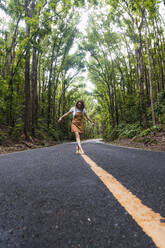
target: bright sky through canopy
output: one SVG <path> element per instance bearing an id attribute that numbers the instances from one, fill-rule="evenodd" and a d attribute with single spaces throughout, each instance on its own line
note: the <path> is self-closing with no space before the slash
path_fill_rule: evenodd
<path id="1" fill-rule="evenodd" d="M 83 8 L 79 10 L 80 16 L 81 18 L 79 23 L 77 27 L 80 32 L 84 35 L 86 35 L 86 29 L 88 24 L 88 20 L 90 13 L 90 11 L 88 7 L 88 2 L 85 0 L 85 8 Z M 94 87 L 94 86 L 91 82 L 88 77 L 88 75 L 87 70 L 86 72 L 82 72 L 80 76 L 82 75 L 84 78 L 84 82 L 85 80 L 86 87 L 88 91 L 93 91 Z M 11 18 L 6 18 L 6 15 L 4 11 L 0 9 L 0 17 L 2 21 L 0 23 L 0 27 L 1 29 L 5 29 L 6 27 L 7 26 L 3 24 L 5 23 L 5 24 L 9 23 L 10 19 Z M 78 48 L 78 41 L 77 39 L 73 46 L 71 50 L 70 49 L 70 54 L 73 54 Z M 163 2 L 161 2 L 160 5 L 160 12 L 162 17 L 165 16 L 165 8 Z M 87 53 L 86 58 L 87 62 L 89 60 L 90 54 Z M 71 69 L 70 72 L 71 73 L 72 73 Z M 74 71 L 73 69 L 73 73 L 74 75 Z"/>

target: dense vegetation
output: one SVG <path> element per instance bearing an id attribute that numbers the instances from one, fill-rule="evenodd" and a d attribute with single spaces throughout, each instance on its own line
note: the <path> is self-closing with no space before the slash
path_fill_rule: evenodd
<path id="1" fill-rule="evenodd" d="M 164 20 L 160 13 L 160 9 L 164 8 L 164 3 L 156 0 L 151 1 L 147 0 L 142 1 L 136 0 L 105 0 L 101 8 L 96 9 L 91 12 L 87 35 L 83 45 L 90 54 L 90 59 L 88 65 L 89 75 L 91 80 L 96 86 L 95 94 L 99 103 L 99 111 L 102 118 L 102 124 L 103 134 L 105 138 L 115 139 L 120 136 L 130 138 L 139 135 L 143 135 L 148 133 L 153 130 L 161 130 L 165 121 L 165 55 Z"/>
<path id="2" fill-rule="evenodd" d="M 70 119 L 65 119 L 59 126 L 58 121 L 59 116 L 70 109 L 79 98 L 83 98 L 90 117 L 94 119 L 96 124 L 93 130 L 89 124 L 85 123 L 86 127 L 84 138 L 98 137 L 100 134 L 105 138 L 115 139 L 119 136 L 128 137 L 133 137 L 139 134 L 143 135 L 152 130 L 161 130 L 165 121 L 165 55 L 164 20 L 160 12 L 160 2 L 156 0 L 106 0 L 102 1 L 58 0 L 5 0 L 0 3 L 1 12 L 5 13 L 5 19 L 1 18 L 0 35 L 0 143 L 9 138 L 17 140 L 20 136 L 28 141 L 32 137 L 57 140 L 74 138 L 70 132 Z M 81 16 L 80 11 L 85 7 L 89 9 L 89 19 L 86 34 L 79 31 L 78 26 Z M 82 73 L 87 69 L 89 78 L 95 86 L 95 90 L 91 93 L 86 90 L 85 81 Z M 161 9 L 165 2 L 161 1 Z M 77 49 L 72 48 L 77 44 Z"/>
<path id="3" fill-rule="evenodd" d="M 17 1 L 9 0 L 6 4 L 2 2 L 0 7 L 6 14 L 0 32 L 0 100 L 0 112 L 1 140 L 9 137 L 16 139 L 21 135 L 28 140 L 31 137 L 37 137 L 42 139 L 50 137 L 55 140 L 62 139 L 71 138 L 70 129 L 67 119 L 60 126 L 57 121 L 59 116 L 70 109 L 78 98 L 84 98 L 85 92 L 84 84 L 78 76 L 84 68 L 84 52 L 79 49 L 73 53 L 69 53 L 75 40 L 79 38 L 80 33 L 77 29 L 77 25 L 80 17 L 78 10 L 82 5 L 81 1 L 61 1 L 23 0 Z M 85 96 L 87 107 L 93 99 L 90 97 Z M 90 133 L 90 128 L 86 135 Z"/>

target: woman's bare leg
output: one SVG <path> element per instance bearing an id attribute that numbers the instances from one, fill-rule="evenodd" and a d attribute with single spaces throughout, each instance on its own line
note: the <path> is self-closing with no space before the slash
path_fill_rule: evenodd
<path id="1" fill-rule="evenodd" d="M 75 135 L 78 148 L 81 153 L 85 153 L 84 152 L 81 145 L 80 136 L 79 132 L 75 132 Z"/>
<path id="2" fill-rule="evenodd" d="M 79 147 L 77 143 L 76 144 L 76 153 L 79 153 Z"/>

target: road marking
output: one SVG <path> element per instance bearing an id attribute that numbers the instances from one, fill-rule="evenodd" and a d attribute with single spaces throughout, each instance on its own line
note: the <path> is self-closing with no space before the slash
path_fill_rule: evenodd
<path id="1" fill-rule="evenodd" d="M 118 181 L 110 174 L 100 167 L 92 160 L 86 155 L 81 155 L 86 162 L 88 164 L 89 164 L 91 168 L 94 172 L 103 182 L 106 186 L 111 192 L 118 201 L 126 210 L 143 230 L 147 235 L 151 237 L 156 246 L 160 248 L 165 248 L 165 224 L 164 222 L 165 218 L 161 217 L 160 213 L 155 213 L 153 210 L 142 204 L 141 200 L 139 199 L 128 190 Z"/>

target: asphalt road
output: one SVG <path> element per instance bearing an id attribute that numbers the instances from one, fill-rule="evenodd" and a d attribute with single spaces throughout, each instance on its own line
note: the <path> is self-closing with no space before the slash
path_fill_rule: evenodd
<path id="1" fill-rule="evenodd" d="M 113 195 L 85 161 L 82 156 L 75 154 L 75 143 L 68 143 L 52 147 L 32 150 L 16 153 L 4 155 L 0 155 L 0 248 L 80 248 L 153 248 L 157 247 L 152 238 L 148 236 Z M 144 151 L 139 149 L 123 148 L 92 141 L 82 143 L 85 152 L 94 162 L 116 178 L 120 183 L 140 199 L 142 203 L 150 208 L 155 212 L 165 218 L 165 152 L 158 152 Z"/>

